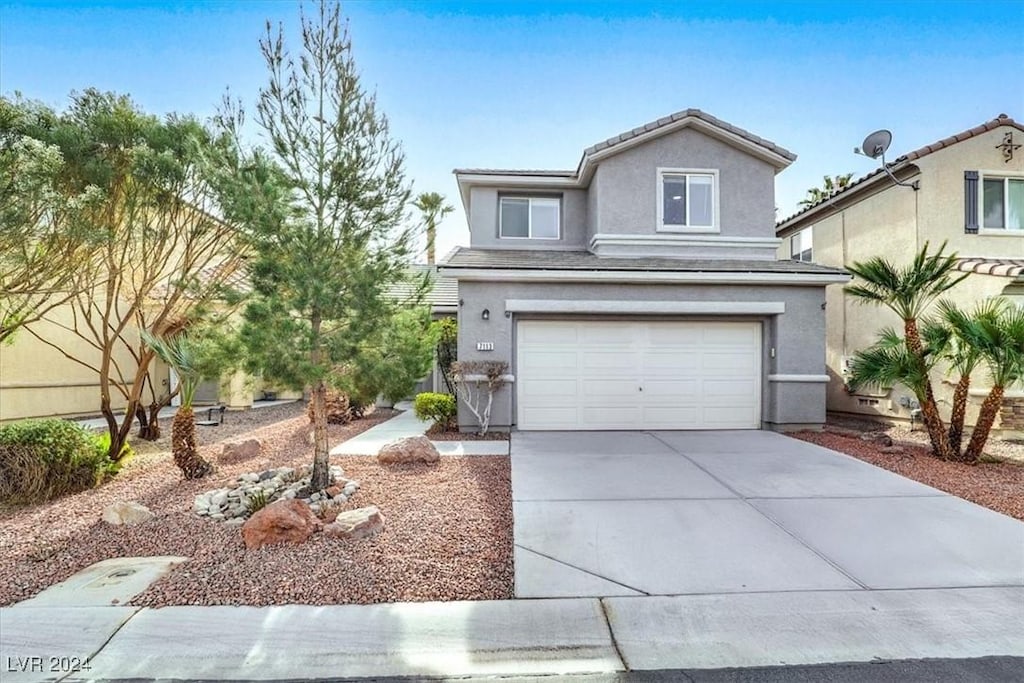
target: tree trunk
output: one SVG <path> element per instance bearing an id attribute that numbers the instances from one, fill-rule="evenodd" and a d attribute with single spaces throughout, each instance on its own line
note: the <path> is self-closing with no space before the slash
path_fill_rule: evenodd
<path id="1" fill-rule="evenodd" d="M 434 264 L 435 258 L 436 226 L 431 223 L 426 227 L 426 254 L 427 264 L 430 265 Z"/>
<path id="2" fill-rule="evenodd" d="M 148 407 L 148 412 L 140 405 L 137 410 L 137 417 L 139 424 L 139 428 L 137 433 L 137 437 L 143 440 L 150 441 L 156 441 L 162 436 L 162 432 L 159 419 L 159 412 L 165 406 L 160 402 L 153 402 Z"/>
<path id="3" fill-rule="evenodd" d="M 952 412 L 950 420 L 949 433 L 950 448 L 954 457 L 960 459 L 962 452 L 963 427 L 965 419 L 967 401 L 969 396 L 970 376 L 968 372 L 959 379 L 954 392 Z"/>
<path id="4" fill-rule="evenodd" d="M 1004 393 L 1004 386 L 993 386 L 990 392 L 982 404 L 976 424 L 963 458 L 966 462 L 975 463 L 982 455 L 996 417 L 1002 405 Z"/>
<path id="5" fill-rule="evenodd" d="M 191 406 L 181 406 L 172 419 L 172 451 L 175 464 L 181 471 L 186 479 L 199 479 L 212 471 L 212 465 L 200 456 L 196 447 L 195 434 L 194 414 Z"/>
<path id="6" fill-rule="evenodd" d="M 920 397 L 923 420 L 928 431 L 934 455 L 944 460 L 950 460 L 953 456 L 950 446 L 949 436 L 939 413 L 930 381 L 926 379 L 924 395 Z M 915 319 L 906 319 L 905 324 L 905 341 L 908 349 L 924 365 L 924 353 L 917 324 Z"/>
<path id="7" fill-rule="evenodd" d="M 315 492 L 325 489 L 330 485 L 329 474 L 329 455 L 326 410 L 326 387 L 323 380 L 319 380 L 314 384 L 311 395 L 314 431 L 314 459 L 310 485 L 310 489 Z"/>

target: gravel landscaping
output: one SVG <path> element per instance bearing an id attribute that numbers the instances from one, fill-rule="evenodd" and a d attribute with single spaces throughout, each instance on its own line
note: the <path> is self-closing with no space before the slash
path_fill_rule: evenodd
<path id="1" fill-rule="evenodd" d="M 486 435 L 476 432 L 462 432 L 455 430 L 446 430 L 435 424 L 426 431 L 426 435 L 433 441 L 508 441 L 510 437 L 508 432 L 489 431 Z"/>
<path id="2" fill-rule="evenodd" d="M 1024 520 L 1024 466 L 1011 461 L 1003 462 L 984 462 L 974 465 L 943 461 L 930 455 L 928 447 L 919 445 L 916 440 L 898 440 L 898 433 L 889 432 L 895 444 L 902 447 L 902 452 L 884 452 L 881 444 L 863 440 L 859 436 L 826 430 L 822 432 L 796 432 L 790 436 L 844 453 L 909 478 L 1015 518 Z"/>
<path id="3" fill-rule="evenodd" d="M 278 467 L 300 467 L 311 462 L 310 427 L 300 404 L 237 414 L 235 423 L 287 407 L 292 417 L 232 436 L 263 440 L 263 453 L 248 459 L 219 465 L 215 475 L 193 482 L 183 481 L 168 453 L 151 455 L 100 488 L 41 505 L 0 512 L 0 606 L 20 601 L 102 559 L 127 556 L 178 555 L 192 557 L 131 602 L 138 605 L 245 605 L 370 603 L 374 602 L 511 598 L 513 593 L 510 471 L 508 457 L 443 458 L 437 465 L 382 466 L 367 457 L 333 457 L 330 464 L 342 466 L 346 478 L 360 482 L 360 487 L 341 510 L 377 505 L 386 521 L 381 533 L 352 542 L 318 534 L 302 545 L 276 545 L 246 551 L 239 530 L 198 516 L 191 511 L 196 495 L 227 484 L 246 473 Z M 103 508 L 117 501 L 136 501 L 154 511 L 156 518 L 136 526 L 111 526 L 99 520 Z M 395 415 L 394 411 L 380 411 L 346 426 L 330 426 L 330 443 L 335 445 Z M 216 463 L 222 447 L 219 442 L 202 446 L 202 455 Z"/>

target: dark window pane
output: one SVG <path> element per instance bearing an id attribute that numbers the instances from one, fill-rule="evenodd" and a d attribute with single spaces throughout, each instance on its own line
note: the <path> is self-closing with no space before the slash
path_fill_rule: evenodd
<path id="1" fill-rule="evenodd" d="M 668 225 L 686 225 L 686 177 L 664 177 L 663 182 L 663 224 Z"/>
<path id="2" fill-rule="evenodd" d="M 517 198 L 502 198 L 500 204 L 501 209 L 500 232 L 501 237 L 529 237 L 529 200 Z"/>
<path id="3" fill-rule="evenodd" d="M 990 228 L 1004 228 L 1004 181 L 1000 179 L 985 179 L 983 189 L 983 227 Z"/>

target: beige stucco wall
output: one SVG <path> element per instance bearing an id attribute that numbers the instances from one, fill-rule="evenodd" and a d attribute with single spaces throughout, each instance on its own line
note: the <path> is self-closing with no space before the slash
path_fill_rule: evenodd
<path id="1" fill-rule="evenodd" d="M 13 343 L 0 346 L 0 422 L 32 417 L 96 415 L 100 409 L 99 381 L 97 372 L 65 357 L 60 351 L 39 340 L 24 329 L 15 334 Z M 38 334 L 73 356 L 95 366 L 99 365 L 99 352 L 90 347 L 89 343 L 65 327 L 73 327 L 73 308 L 67 305 L 53 310 L 48 316 L 52 321 L 41 321 L 32 325 Z M 122 347 L 116 350 L 114 357 L 126 377 L 131 378 L 138 368 L 127 349 Z M 159 390 L 166 390 L 169 374 L 166 365 L 157 360 L 151 367 L 150 375 Z M 113 407 L 118 410 L 124 407 L 125 401 L 115 390 L 112 394 Z M 138 343 L 137 332 L 132 328 L 125 333 L 125 338 L 133 345 Z M 143 396 L 149 397 L 148 389 Z"/>
<path id="2" fill-rule="evenodd" d="M 784 233 L 779 258 L 789 258 L 793 231 L 813 225 L 813 260 L 824 265 L 841 266 L 880 255 L 902 266 L 928 241 L 933 249 L 948 240 L 947 251 L 955 251 L 961 256 L 1024 258 L 1024 232 L 966 234 L 964 230 L 964 170 L 1024 176 L 1024 154 L 1019 153 L 1007 164 L 996 146 L 1002 141 L 1004 130 L 996 129 L 918 159 L 920 191 L 884 183 L 885 188 L 868 194 L 854 203 L 837 202 L 838 206 L 821 211 Z M 900 398 L 911 394 L 904 388 L 851 395 L 846 391 L 842 371 L 844 358 L 871 344 L 881 327 L 902 325 L 898 318 L 886 309 L 861 304 L 843 292 L 842 287 L 833 285 L 827 290 L 827 366 L 832 379 L 828 388 L 828 409 L 834 411 L 906 419 L 910 412 L 899 404 Z M 1003 294 L 1012 281 L 1008 278 L 974 274 L 950 292 L 949 298 L 966 309 L 987 298 Z M 977 372 L 967 421 L 973 422 L 988 384 L 984 372 Z M 944 379 L 934 383 L 940 407 L 949 410 L 952 393 L 952 382 Z M 1007 395 L 1024 396 L 1019 386 Z"/>

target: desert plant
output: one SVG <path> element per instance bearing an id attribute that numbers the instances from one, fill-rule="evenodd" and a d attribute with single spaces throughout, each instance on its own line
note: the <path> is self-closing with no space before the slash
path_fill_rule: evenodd
<path id="1" fill-rule="evenodd" d="M 325 395 L 325 405 L 326 419 L 329 424 L 347 424 L 354 418 L 353 414 L 352 405 L 348 396 L 346 393 L 334 389 L 328 388 Z M 314 422 L 314 408 L 311 401 L 307 407 L 307 413 L 310 423 Z"/>
<path id="2" fill-rule="evenodd" d="M 0 428 L 0 499 L 19 503 L 40 502 L 94 487 L 116 471 L 106 454 L 98 450 L 90 432 L 78 424 L 58 419 L 19 421 Z"/>
<path id="3" fill-rule="evenodd" d="M 447 394 L 428 392 L 417 394 L 414 400 L 414 412 L 419 419 L 431 421 L 446 431 L 452 429 L 457 415 L 457 405 L 455 397 Z"/>
<path id="4" fill-rule="evenodd" d="M 257 489 L 248 495 L 245 505 L 247 513 L 247 516 L 251 517 L 254 514 L 268 505 L 269 501 L 266 491 L 262 489 Z"/>
<path id="5" fill-rule="evenodd" d="M 460 361 L 452 364 L 452 374 L 456 389 L 456 395 L 467 407 L 476 419 L 480 427 L 480 434 L 486 434 L 489 428 L 494 395 L 503 386 L 508 382 L 506 375 L 509 365 L 502 361 Z"/>
<path id="6" fill-rule="evenodd" d="M 186 479 L 199 479 L 213 471 L 213 466 L 197 452 L 194 414 L 192 406 L 196 390 L 206 372 L 200 343 L 185 333 L 180 333 L 172 337 L 160 339 L 142 330 L 142 336 L 146 343 L 162 360 L 175 369 L 179 377 L 181 396 L 181 403 L 172 420 L 172 452 L 174 461 Z"/>
<path id="7" fill-rule="evenodd" d="M 967 273 L 955 274 L 956 254 L 944 255 L 945 242 L 934 255 L 928 253 L 929 246 L 926 242 L 922 249 L 906 267 L 898 267 L 880 257 L 848 265 L 847 269 L 859 279 L 857 283 L 846 287 L 845 291 L 863 303 L 884 306 L 896 313 L 904 323 L 904 342 L 907 352 L 905 360 L 915 366 L 910 370 L 911 388 L 921 406 L 923 420 L 927 429 L 934 454 L 943 459 L 950 459 L 954 457 L 946 427 L 939 413 L 928 374 L 929 364 L 919 327 L 918 320 L 936 299 L 967 277 Z"/>

